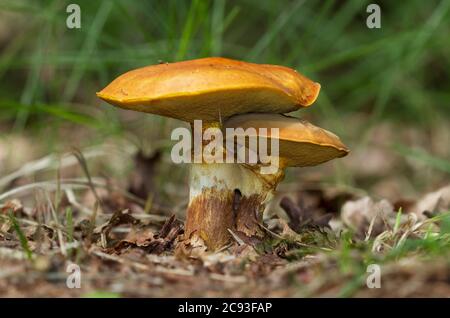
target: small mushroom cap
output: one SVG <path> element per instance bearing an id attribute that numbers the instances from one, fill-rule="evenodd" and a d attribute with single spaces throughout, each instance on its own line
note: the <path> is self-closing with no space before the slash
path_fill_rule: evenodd
<path id="1" fill-rule="evenodd" d="M 244 115 L 237 115 L 230 118 L 224 123 L 224 128 L 243 128 L 243 131 L 239 132 L 235 131 L 236 136 L 255 136 L 255 131 L 258 138 L 272 138 L 271 133 L 271 128 L 279 128 L 279 157 L 282 164 L 289 167 L 314 166 L 336 158 L 345 156 L 350 152 L 347 148 L 336 135 L 324 129 L 313 125 L 305 120 L 278 114 L 246 114 Z M 261 135 L 260 128 L 267 128 L 267 135 Z M 268 154 L 271 155 L 270 142 L 268 139 Z M 244 131 L 249 128 L 255 128 L 253 130 Z"/>
<path id="2" fill-rule="evenodd" d="M 190 122 L 197 119 L 212 122 L 227 118 L 233 115 L 252 112 L 269 113 L 287 113 L 312 104 L 317 98 L 320 88 L 320 84 L 314 82 L 292 69 L 282 66 L 250 63 L 217 57 L 206 58 L 174 63 L 166 63 L 149 66 L 130 71 L 117 78 L 96 95 L 102 99 L 118 107 L 170 117 Z"/>

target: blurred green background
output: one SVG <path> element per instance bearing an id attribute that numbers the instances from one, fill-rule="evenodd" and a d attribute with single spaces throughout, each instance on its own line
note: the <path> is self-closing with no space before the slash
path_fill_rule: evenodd
<path id="1" fill-rule="evenodd" d="M 414 196 L 423 191 L 448 183 L 450 170 L 450 146 L 449 137 L 450 115 L 450 1 L 376 1 L 381 7 L 381 29 L 369 29 L 366 25 L 366 6 L 373 1 L 265 1 L 261 0 L 135 1 L 124 0 L 92 1 L 48 1 L 0 0 L 0 175 L 14 170 L 29 161 L 50 153 L 67 151 L 72 146 L 82 148 L 102 144 L 111 140 L 124 140 L 149 153 L 160 147 L 170 151 L 170 130 L 182 123 L 150 115 L 143 116 L 111 107 L 96 98 L 95 93 L 124 71 L 147 65 L 210 56 L 221 56 L 261 63 L 280 64 L 294 68 L 322 85 L 321 95 L 313 106 L 292 114 L 307 119 L 339 135 L 352 151 L 350 156 L 317 168 L 290 170 L 285 187 L 299 180 L 318 180 L 336 185 L 364 189 L 380 196 Z M 183 184 L 186 170 L 169 163 L 159 169 L 160 185 Z M 66 24 L 66 5 L 77 2 L 81 8 L 81 29 L 67 29 Z M 100 173 L 115 174 L 113 166 Z"/>

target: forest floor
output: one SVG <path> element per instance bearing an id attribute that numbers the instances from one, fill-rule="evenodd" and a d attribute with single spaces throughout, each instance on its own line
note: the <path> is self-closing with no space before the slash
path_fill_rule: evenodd
<path id="1" fill-rule="evenodd" d="M 133 162 L 131 172 L 123 178 L 106 176 L 95 171 L 105 163 L 103 154 L 107 153 L 109 162 L 121 165 L 108 146 L 72 151 L 63 156 L 45 156 L 38 160 L 18 159 L 18 167 L 0 176 L 0 296 L 11 297 L 273 297 L 415 297 L 450 296 L 450 185 L 443 182 L 431 192 L 396 198 L 398 187 L 391 187 L 391 197 L 384 198 L 358 188 L 318 182 L 317 172 L 302 175 L 301 183 L 296 177 L 288 179 L 266 212 L 264 222 L 261 226 L 265 233 L 265 239 L 248 239 L 236 232 L 229 246 L 215 253 L 201 253 L 191 258 L 174 253 L 183 236 L 183 223 L 186 195 L 176 196 L 186 190 L 185 180 L 180 181 L 183 186 L 168 191 L 173 197 L 147 196 L 156 186 L 169 185 L 169 181 L 157 181 L 153 176 L 167 170 L 158 165 L 167 166 L 161 153 L 146 156 L 139 152 L 127 151 L 119 144 L 122 154 Z M 386 164 L 386 156 L 383 152 L 381 164 Z M 389 184 L 383 183 L 382 191 L 386 191 Z M 328 174 L 327 168 L 317 170 Z M 15 140 L 16 150 L 21 143 Z"/>

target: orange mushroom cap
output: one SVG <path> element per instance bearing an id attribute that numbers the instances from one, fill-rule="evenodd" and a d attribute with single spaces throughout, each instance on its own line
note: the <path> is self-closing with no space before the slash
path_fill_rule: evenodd
<path id="1" fill-rule="evenodd" d="M 120 76 L 96 95 L 102 99 L 118 107 L 170 117 L 190 122 L 196 119 L 207 121 L 218 121 L 236 114 L 256 112 L 261 113 L 287 113 L 312 104 L 316 99 L 320 90 L 320 84 L 314 82 L 292 69 L 282 66 L 250 63 L 217 57 L 206 58 L 174 63 L 159 64 L 132 70 Z"/>
<path id="2" fill-rule="evenodd" d="M 243 128 L 244 132 L 236 133 L 236 136 L 256 136 L 249 131 L 244 131 L 249 128 L 254 128 L 256 132 L 257 137 L 262 137 L 272 138 L 270 128 L 278 128 L 279 134 L 279 157 L 281 162 L 286 166 L 290 167 L 313 166 L 340 157 L 346 156 L 349 152 L 348 148 L 342 143 L 338 136 L 324 129 L 318 127 L 304 120 L 279 114 L 247 114 L 243 115 L 237 115 L 230 118 L 224 123 L 224 128 Z M 261 128 L 267 128 L 267 136 L 262 136 L 259 133 Z"/>

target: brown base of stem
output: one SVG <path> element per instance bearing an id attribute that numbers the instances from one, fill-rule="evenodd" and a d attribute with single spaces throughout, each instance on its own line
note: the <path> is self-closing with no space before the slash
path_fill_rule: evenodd
<path id="1" fill-rule="evenodd" d="M 204 191 L 192 200 L 188 208 L 185 229 L 185 240 L 196 240 L 196 237 L 202 239 L 209 251 L 214 251 L 224 246 L 229 243 L 231 239 L 231 235 L 228 229 L 241 232 L 250 237 L 252 236 L 263 237 L 263 232 L 259 226 L 262 222 L 262 218 L 264 207 L 262 200 L 258 195 L 253 195 L 249 197 L 241 196 L 238 191 L 223 190 L 219 191 L 213 188 Z"/>

